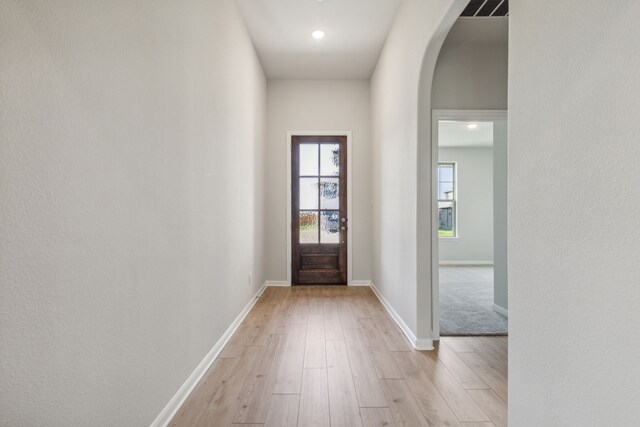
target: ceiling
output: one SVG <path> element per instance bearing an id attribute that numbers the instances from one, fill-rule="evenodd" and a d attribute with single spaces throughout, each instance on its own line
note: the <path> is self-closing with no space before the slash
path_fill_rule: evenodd
<path id="1" fill-rule="evenodd" d="M 477 122 L 440 120 L 438 130 L 438 143 L 439 147 L 451 148 L 456 147 L 493 147 L 493 122 Z M 479 125 L 474 129 L 469 129 L 468 125 L 472 123 Z"/>
<path id="2" fill-rule="evenodd" d="M 238 4 L 268 79 L 367 79 L 371 76 L 401 0 L 236 0 Z M 310 34 L 317 29 L 323 30 L 327 35 L 321 40 L 314 40 Z"/>

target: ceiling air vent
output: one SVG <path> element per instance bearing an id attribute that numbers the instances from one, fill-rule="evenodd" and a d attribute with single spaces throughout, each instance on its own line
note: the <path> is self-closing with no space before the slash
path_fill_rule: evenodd
<path id="1" fill-rule="evenodd" d="M 462 11 L 461 17 L 501 17 L 508 16 L 509 11 L 508 6 L 508 0 L 471 0 L 467 7 Z"/>

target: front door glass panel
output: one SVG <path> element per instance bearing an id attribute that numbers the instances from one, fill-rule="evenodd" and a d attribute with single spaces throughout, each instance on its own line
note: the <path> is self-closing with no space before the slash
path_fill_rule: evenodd
<path id="1" fill-rule="evenodd" d="M 319 226 L 318 221 L 318 215 L 317 211 L 300 211 L 300 243 L 311 244 L 318 244 L 318 230 Z"/>
<path id="2" fill-rule="evenodd" d="M 339 244 L 340 218 L 340 145 L 333 143 L 304 143 L 300 144 L 299 153 L 300 176 L 299 181 L 299 207 L 300 211 L 299 234 L 299 243 L 306 244 Z"/>
<path id="3" fill-rule="evenodd" d="M 320 149 L 320 172 L 322 176 L 339 176 L 340 154 L 340 146 L 337 144 L 321 144 Z"/>
<path id="4" fill-rule="evenodd" d="M 338 211 L 321 211 L 320 230 L 320 242 L 326 244 L 334 244 L 339 243 L 340 219 Z"/>

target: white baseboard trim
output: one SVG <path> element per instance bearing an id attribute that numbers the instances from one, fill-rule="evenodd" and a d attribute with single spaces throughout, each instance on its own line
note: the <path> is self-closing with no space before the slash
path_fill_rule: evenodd
<path id="1" fill-rule="evenodd" d="M 350 286 L 363 286 L 367 287 L 372 285 L 370 280 L 350 280 L 352 281 L 347 284 Z M 286 287 L 290 286 L 287 281 L 267 281 L 266 284 L 267 287 Z"/>
<path id="2" fill-rule="evenodd" d="M 414 348 L 417 350 L 431 351 L 434 350 L 433 340 L 429 339 L 417 339 L 415 343 L 414 344 Z"/>
<path id="3" fill-rule="evenodd" d="M 508 310 L 507 310 L 504 308 L 495 304 L 493 304 L 493 310 L 498 313 L 508 318 Z"/>
<path id="4" fill-rule="evenodd" d="M 288 287 L 290 286 L 287 281 L 267 281 L 266 283 L 265 281 L 265 286 L 270 287 Z"/>
<path id="5" fill-rule="evenodd" d="M 177 392 L 153 422 L 150 427 L 166 427 L 172 419 L 219 354 L 252 308 L 266 287 L 268 282 L 265 282 L 259 289 L 251 300 L 247 304 L 218 341 L 204 358 Z"/>
<path id="6" fill-rule="evenodd" d="M 493 266 L 495 262 L 491 261 L 439 261 L 439 265 L 446 266 L 485 266 L 485 265 L 489 266 Z"/>
<path id="7" fill-rule="evenodd" d="M 372 284 L 373 283 L 369 280 L 351 280 L 351 282 L 347 285 L 352 286 L 371 286 Z"/>
<path id="8" fill-rule="evenodd" d="M 418 339 L 400 316 L 371 281 L 370 286 L 376 296 L 399 327 L 416 350 L 433 350 L 433 340 L 429 339 Z"/>

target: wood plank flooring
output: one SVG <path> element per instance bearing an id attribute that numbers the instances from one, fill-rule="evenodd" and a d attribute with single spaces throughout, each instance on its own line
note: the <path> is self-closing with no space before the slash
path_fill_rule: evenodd
<path id="1" fill-rule="evenodd" d="M 303 287 L 268 287 L 252 310 L 171 422 L 170 426 L 267 426 L 312 426 L 343 427 L 398 426 L 471 426 L 498 427 L 507 425 L 507 337 L 443 337 L 434 351 L 415 351 L 368 287 L 307 286 Z"/>

